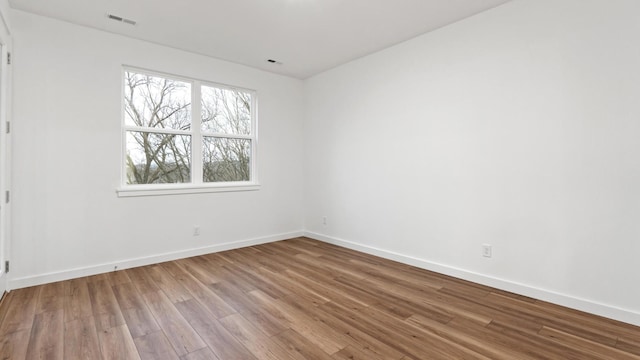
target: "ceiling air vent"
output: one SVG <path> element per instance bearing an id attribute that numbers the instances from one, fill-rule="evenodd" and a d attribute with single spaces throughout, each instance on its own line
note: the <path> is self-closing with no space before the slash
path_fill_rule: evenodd
<path id="1" fill-rule="evenodd" d="M 129 19 L 124 18 L 116 15 L 111 14 L 107 14 L 107 17 L 112 20 L 124 23 L 131 25 L 136 25 L 136 21 Z"/>

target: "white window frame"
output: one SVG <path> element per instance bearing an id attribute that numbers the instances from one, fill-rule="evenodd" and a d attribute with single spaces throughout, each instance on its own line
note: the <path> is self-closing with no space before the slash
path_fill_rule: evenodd
<path id="1" fill-rule="evenodd" d="M 121 147 L 120 167 L 121 171 L 120 185 L 116 190 L 119 197 L 167 195 L 221 192 L 250 191 L 260 190 L 257 171 L 257 151 L 258 145 L 257 122 L 257 91 L 240 87 L 223 84 L 129 66 L 122 66 L 121 77 Z M 125 124 L 124 81 L 126 72 L 130 72 L 186 82 L 191 84 L 191 130 L 177 130 L 161 128 L 152 128 L 133 126 Z M 153 133 L 160 133 L 184 135 L 191 135 L 191 183 L 154 184 L 127 184 L 126 169 L 126 160 L 127 150 L 126 136 L 128 131 L 147 131 Z M 201 127 L 201 86 L 240 91 L 251 94 L 251 135 L 244 135 L 204 132 Z M 204 136 L 220 138 L 245 139 L 251 140 L 251 148 L 250 181 L 222 182 L 203 182 L 203 165 L 202 161 L 203 145 Z"/>

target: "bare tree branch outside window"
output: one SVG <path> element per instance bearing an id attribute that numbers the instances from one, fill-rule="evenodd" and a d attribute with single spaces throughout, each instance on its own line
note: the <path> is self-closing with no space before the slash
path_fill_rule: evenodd
<path id="1" fill-rule="evenodd" d="M 216 136 L 205 136 L 203 140 L 203 182 L 250 181 L 251 157 L 251 139 L 234 137 L 251 134 L 251 95 L 247 93 L 236 90 L 202 86 L 202 129 L 205 134 L 215 134 Z"/>
<path id="2" fill-rule="evenodd" d="M 159 132 L 163 130 L 177 130 L 188 131 L 191 126 L 191 84 L 183 82 L 147 75 L 126 72 L 124 97 L 125 105 L 125 125 L 139 127 L 141 131 L 126 131 L 127 154 L 126 173 L 128 184 L 182 183 L 190 182 L 191 172 L 191 136 L 172 133 Z"/>

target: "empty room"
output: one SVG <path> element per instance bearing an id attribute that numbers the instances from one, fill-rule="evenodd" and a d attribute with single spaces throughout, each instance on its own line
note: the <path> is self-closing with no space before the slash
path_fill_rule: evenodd
<path id="1" fill-rule="evenodd" d="M 373 360 L 474 359 L 640 359 L 640 2 L 636 0 L 190 0 L 0 0 L 0 307 L 0 359 L 200 359 L 227 360 L 350 359 Z"/>

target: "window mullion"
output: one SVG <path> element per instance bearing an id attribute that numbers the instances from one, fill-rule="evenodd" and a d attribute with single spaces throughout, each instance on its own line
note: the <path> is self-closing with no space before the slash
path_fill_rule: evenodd
<path id="1" fill-rule="evenodd" d="M 201 130 L 202 109 L 201 108 L 201 83 L 194 80 L 192 90 L 192 165 L 192 182 L 195 184 L 201 184 L 203 181 L 202 157 L 203 149 L 203 142 Z"/>

